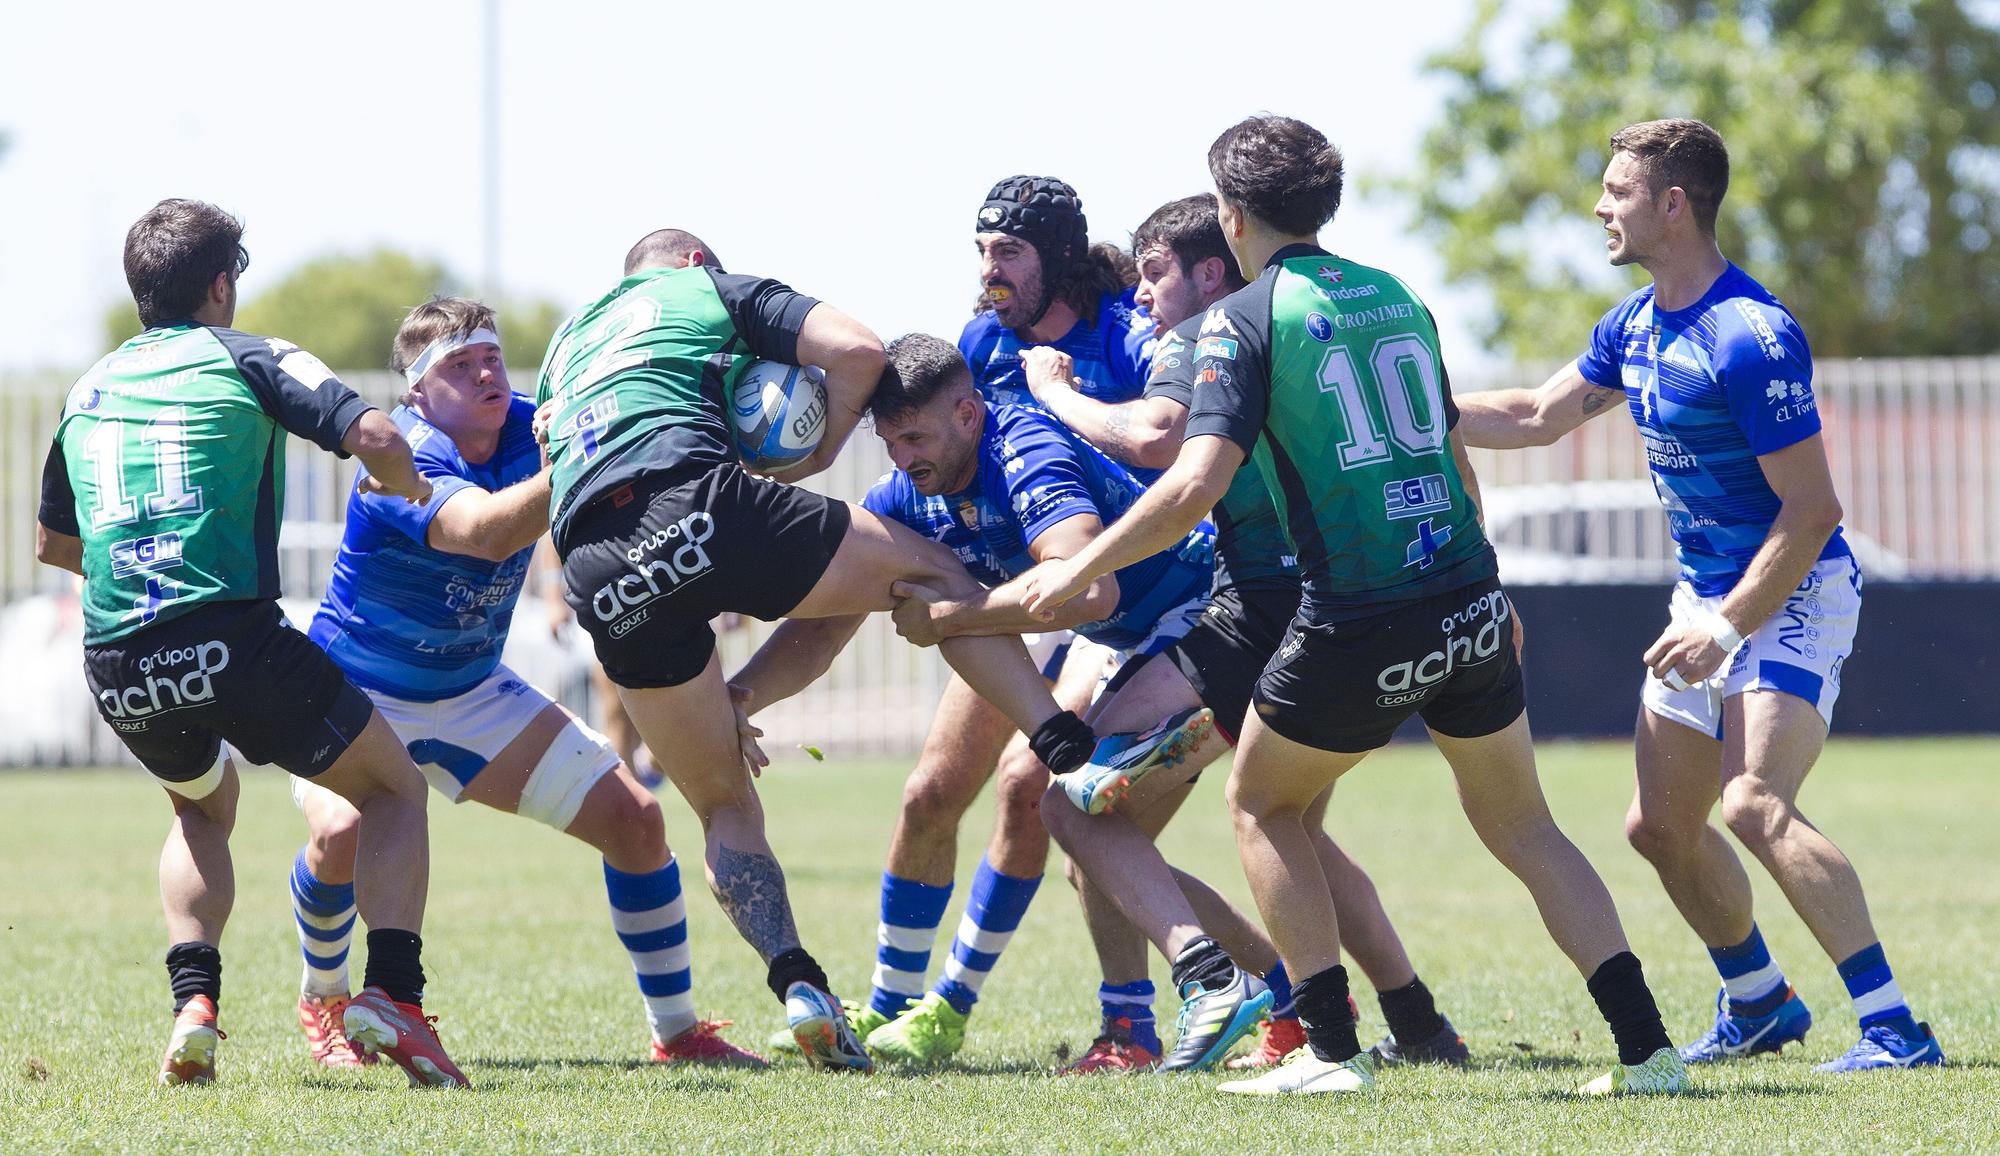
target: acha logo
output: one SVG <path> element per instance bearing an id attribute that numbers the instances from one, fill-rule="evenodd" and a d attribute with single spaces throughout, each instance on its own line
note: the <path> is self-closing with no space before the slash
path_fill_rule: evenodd
<path id="1" fill-rule="evenodd" d="M 139 686 L 104 689 L 98 696 L 105 714 L 113 720 L 139 720 L 164 712 L 207 703 L 216 698 L 212 677 L 228 667 L 230 654 L 227 644 L 211 640 L 185 646 L 159 650 L 139 660 L 138 668 L 143 680 Z"/>
<path id="2" fill-rule="evenodd" d="M 707 511 L 696 511 L 650 534 L 626 552 L 633 569 L 599 588 L 592 597 L 592 608 L 599 621 L 613 623 L 611 633 L 618 638 L 644 620 L 651 610 L 642 610 L 653 598 L 673 592 L 681 584 L 711 571 L 713 563 L 702 547 L 715 531 L 714 517 Z M 658 553 L 675 542 L 671 554 Z"/>

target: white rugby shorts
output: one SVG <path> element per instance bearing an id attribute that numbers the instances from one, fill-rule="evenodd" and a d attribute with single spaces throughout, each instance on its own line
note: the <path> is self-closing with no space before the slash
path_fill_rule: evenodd
<path id="1" fill-rule="evenodd" d="M 1719 739 L 1723 736 L 1723 701 L 1747 690 L 1774 690 L 1794 695 L 1813 705 L 1829 725 L 1840 688 L 1842 668 L 1852 649 L 1861 607 L 1862 575 L 1850 556 L 1820 560 L 1772 618 L 1743 640 L 1715 676 L 1677 691 L 1647 671 L 1641 702 L 1649 711 Z M 1717 610 L 1723 596 L 1700 598 L 1685 581 L 1674 587 L 1670 608 L 1674 623 L 1686 622 L 1698 609 Z"/>

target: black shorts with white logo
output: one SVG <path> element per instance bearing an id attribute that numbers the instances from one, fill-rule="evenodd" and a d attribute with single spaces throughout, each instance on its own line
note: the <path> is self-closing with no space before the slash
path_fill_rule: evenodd
<path id="1" fill-rule="evenodd" d="M 563 539 L 569 544 L 562 562 L 567 601 L 592 639 L 598 659 L 613 682 L 633 689 L 681 685 L 700 675 L 713 651 L 715 638 L 708 621 L 727 610 L 770 621 L 784 617 L 813 590 L 843 541 L 852 517 L 845 503 L 800 488 L 754 476 L 732 463 L 709 468 L 690 479 L 646 479 L 609 491 L 570 516 Z"/>
<path id="2" fill-rule="evenodd" d="M 277 765 L 299 777 L 312 778 L 337 760 L 366 726 L 375 708 L 315 643 L 285 622 L 275 601 L 231 601 L 211 604 L 103 645 L 84 647 L 85 676 L 101 715 L 152 775 L 170 783 L 198 780 L 213 767 L 225 740 L 252 762 Z"/>
<path id="3" fill-rule="evenodd" d="M 1301 608 L 1258 683 L 1253 704 L 1266 725 L 1288 739 L 1326 751 L 1352 753 L 1373 750 L 1387 743 L 1397 728 L 1413 714 L 1420 715 L 1428 727 L 1449 737 L 1472 738 L 1494 733 L 1510 725 L 1525 709 L 1523 675 L 1513 647 L 1513 610 L 1497 579 L 1487 578 L 1452 592 L 1415 601 L 1369 617 L 1316 622 L 1309 605 Z"/>
<path id="4" fill-rule="evenodd" d="M 1281 586 L 1227 587 L 1215 592 L 1198 621 L 1167 653 L 1215 717 L 1215 725 L 1233 744 L 1240 734 L 1257 682 L 1299 608 L 1300 588 L 1295 584 Z"/>

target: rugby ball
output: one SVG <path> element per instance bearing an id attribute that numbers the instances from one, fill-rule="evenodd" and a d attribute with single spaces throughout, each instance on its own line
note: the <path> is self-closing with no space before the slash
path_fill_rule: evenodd
<path id="1" fill-rule="evenodd" d="M 738 452 L 746 465 L 773 472 L 798 463 L 811 454 L 821 441 L 826 427 L 827 401 L 821 369 L 811 366 L 797 366 L 760 359 L 748 366 L 732 393 L 731 415 Z"/>

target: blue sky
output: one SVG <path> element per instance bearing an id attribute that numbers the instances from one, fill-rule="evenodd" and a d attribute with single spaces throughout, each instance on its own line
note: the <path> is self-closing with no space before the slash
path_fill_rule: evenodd
<path id="1" fill-rule="evenodd" d="M 1242 2 L 1132 6 L 1027 1 L 1002 5 L 531 3 L 502 3 L 499 275 L 507 289 L 577 304 L 607 289 L 631 240 L 668 223 L 702 233 L 733 269 L 780 277 L 855 314 L 887 336 L 920 328 L 955 337 L 975 292 L 971 218 L 988 185 L 1015 171 L 1057 174 L 1080 189 L 1096 239 L 1121 241 L 1157 203 L 1206 188 L 1204 150 L 1217 132 L 1248 112 L 1279 111 L 1317 124 L 1345 150 L 1352 179 L 1408 171 L 1442 92 L 1419 68 L 1424 55 L 1455 40 L 1471 16 L 1471 0 L 1386 4 Z M 205 2 L 195 17 L 141 4 L 36 5 L 11 12 L 0 50 L 0 129 L 13 138 L 0 172 L 0 371 L 79 367 L 97 356 L 102 309 L 124 293 L 118 250 L 127 224 L 163 195 L 210 199 L 247 219 L 251 295 L 309 256 L 388 245 L 439 259 L 469 279 L 482 271 L 480 0 L 390 4 L 365 0 L 336 7 Z M 1351 180 L 1348 203 L 1324 239 L 1343 254 L 1397 271 L 1434 305 L 1453 362 L 1486 360 L 1469 336 L 1482 299 L 1444 289 L 1439 262 L 1408 227 L 1406 205 Z M 1286 48 L 1314 47 L 1303 63 L 1281 63 Z"/>

